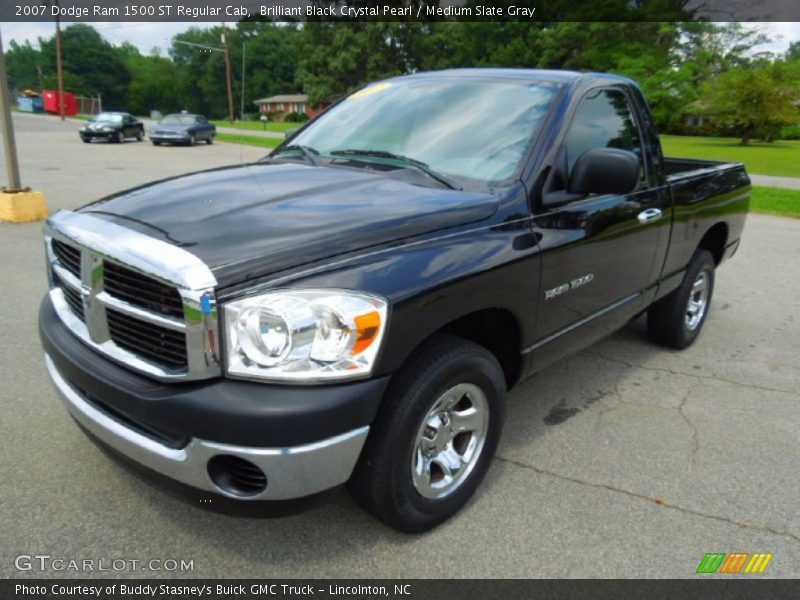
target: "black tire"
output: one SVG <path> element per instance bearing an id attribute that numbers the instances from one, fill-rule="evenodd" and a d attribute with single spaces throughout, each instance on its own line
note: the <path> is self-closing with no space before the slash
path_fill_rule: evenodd
<path id="1" fill-rule="evenodd" d="M 196 136 L 193 134 L 191 134 L 189 140 L 188 145 L 191 146 L 195 146 L 196 144 Z"/>
<path id="2" fill-rule="evenodd" d="M 160 143 L 162 142 L 158 141 L 151 140 L 153 145 L 155 146 L 159 146 L 162 144 Z"/>
<path id="3" fill-rule="evenodd" d="M 121 131 L 116 133 L 115 140 L 114 138 L 115 143 L 124 143 L 125 138 L 123 133 Z"/>
<path id="4" fill-rule="evenodd" d="M 137 133 L 136 140 L 139 142 L 144 141 L 145 137 L 145 134 L 143 129 L 139 129 Z"/>
<path id="5" fill-rule="evenodd" d="M 207 144 L 209 145 L 213 144 L 214 140 L 214 136 L 212 135 L 206 139 Z"/>
<path id="6" fill-rule="evenodd" d="M 465 505 L 481 483 L 494 456 L 503 426 L 505 386 L 503 371 L 494 356 L 484 348 L 472 342 L 451 335 L 437 335 L 426 343 L 393 378 L 348 486 L 353 497 L 362 508 L 395 529 L 409 533 L 424 532 L 447 520 Z M 484 396 L 484 412 L 488 419 L 482 448 L 475 452 L 473 461 L 460 480 L 447 495 L 441 498 L 424 497 L 416 486 L 412 472 L 416 454 L 418 439 L 430 417 L 430 411 L 443 394 L 458 385 L 477 386 Z"/>
<path id="7" fill-rule="evenodd" d="M 677 349 L 682 349 L 691 345 L 699 335 L 711 308 L 714 285 L 715 262 L 713 256 L 706 250 L 698 249 L 690 262 L 683 281 L 679 288 L 648 308 L 647 326 L 649 338 L 658 344 Z M 703 309 L 699 318 L 692 318 L 696 311 L 690 311 L 689 302 L 698 300 L 703 292 L 693 291 L 696 285 L 700 285 L 701 277 L 705 278 L 704 286 L 707 292 Z"/>

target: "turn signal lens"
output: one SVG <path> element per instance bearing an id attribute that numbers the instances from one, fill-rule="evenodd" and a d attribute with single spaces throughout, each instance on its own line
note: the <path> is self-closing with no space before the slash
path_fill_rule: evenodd
<path id="1" fill-rule="evenodd" d="M 357 354 L 367 349 L 375 340 L 380 330 L 381 320 L 379 313 L 375 311 L 355 317 L 356 331 L 356 340 L 353 349 L 353 354 Z"/>

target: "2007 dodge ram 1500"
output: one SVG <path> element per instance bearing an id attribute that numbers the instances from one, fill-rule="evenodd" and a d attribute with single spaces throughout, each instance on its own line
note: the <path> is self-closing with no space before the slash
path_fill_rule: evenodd
<path id="1" fill-rule="evenodd" d="M 206 508 L 254 515 L 274 506 L 293 509 L 346 482 L 358 504 L 388 524 L 403 531 L 422 532 L 446 520 L 468 501 L 487 471 L 500 439 L 506 390 L 556 360 L 589 345 L 646 311 L 649 336 L 657 343 L 680 349 L 695 341 L 709 312 L 716 267 L 737 250 L 749 204 L 750 182 L 742 165 L 664 158 L 648 106 L 635 83 L 612 75 L 530 70 L 454 70 L 399 77 L 368 85 L 337 103 L 257 163 L 210 170 L 148 184 L 51 217 L 44 226 L 50 290 L 40 309 L 40 330 L 47 368 L 74 421 L 105 451 L 164 486 Z"/>

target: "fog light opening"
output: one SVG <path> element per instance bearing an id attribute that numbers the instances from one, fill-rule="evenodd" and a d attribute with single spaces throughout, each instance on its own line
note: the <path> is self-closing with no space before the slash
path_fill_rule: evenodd
<path id="1" fill-rule="evenodd" d="M 222 490 L 230 494 L 243 497 L 256 495 L 264 491 L 267 485 L 267 478 L 261 468 L 249 461 L 233 455 L 217 455 L 210 459 L 207 466 L 209 476 L 214 484 Z"/>

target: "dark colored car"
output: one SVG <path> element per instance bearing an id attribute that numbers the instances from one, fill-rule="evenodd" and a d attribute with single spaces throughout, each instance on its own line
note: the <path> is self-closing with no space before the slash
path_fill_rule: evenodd
<path id="1" fill-rule="evenodd" d="M 151 129 L 149 137 L 154 145 L 165 143 L 193 145 L 200 141 L 212 144 L 216 135 L 216 128 L 214 124 L 209 122 L 205 116 L 197 114 L 179 113 L 166 115 L 160 122 Z"/>
<path id="2" fill-rule="evenodd" d="M 80 129 L 79 134 L 82 141 L 88 143 L 93 140 L 102 140 L 119 143 L 123 143 L 126 138 L 134 138 L 138 141 L 142 141 L 145 136 L 145 129 L 143 123 L 130 114 L 122 112 L 103 112 L 96 116 Z"/>
<path id="3" fill-rule="evenodd" d="M 502 432 L 506 391 L 561 358 L 590 345 L 645 312 L 651 340 L 677 350 L 696 342 L 710 310 L 716 269 L 738 250 L 749 205 L 750 182 L 742 164 L 665 158 L 644 96 L 631 80 L 611 75 L 535 70 L 479 69 L 416 74 L 371 84 L 334 105 L 260 162 L 204 171 L 146 185 L 52 217 L 45 224 L 50 290 L 40 309 L 40 330 L 46 366 L 70 413 L 89 437 L 126 465 L 204 508 L 255 515 L 277 503 L 292 510 L 346 482 L 359 505 L 391 526 L 413 533 L 430 529 L 456 513 L 472 496 L 489 468 Z"/>

